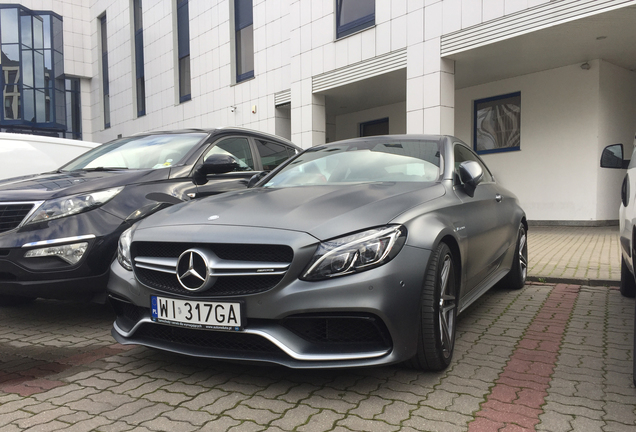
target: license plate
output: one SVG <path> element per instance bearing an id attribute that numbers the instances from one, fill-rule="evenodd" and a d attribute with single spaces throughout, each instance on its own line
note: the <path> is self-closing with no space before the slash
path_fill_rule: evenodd
<path id="1" fill-rule="evenodd" d="M 151 296 L 151 314 L 152 320 L 156 322 L 189 328 L 213 330 L 239 331 L 243 330 L 243 326 L 241 312 L 241 303 L 235 302 L 207 302 L 166 298 L 155 296 Z"/>

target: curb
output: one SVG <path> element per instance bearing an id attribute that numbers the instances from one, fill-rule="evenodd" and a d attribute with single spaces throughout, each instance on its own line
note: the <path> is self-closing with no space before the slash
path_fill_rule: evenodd
<path id="1" fill-rule="evenodd" d="M 600 279 L 574 278 L 549 277 L 535 276 L 527 276 L 527 281 L 536 282 L 555 284 L 569 284 L 574 285 L 595 286 L 618 287 L 620 284 L 620 280 Z"/>

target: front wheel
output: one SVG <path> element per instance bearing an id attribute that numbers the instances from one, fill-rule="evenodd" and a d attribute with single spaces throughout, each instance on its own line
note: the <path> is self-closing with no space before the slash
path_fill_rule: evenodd
<path id="1" fill-rule="evenodd" d="M 458 284 L 456 273 L 454 257 L 448 245 L 441 243 L 433 254 L 426 272 L 420 306 L 419 335 L 416 355 L 407 362 L 408 366 L 419 369 L 438 371 L 445 369 L 450 363 L 453 355 L 456 327 Z"/>
<path id="2" fill-rule="evenodd" d="M 621 270 L 620 289 L 620 293 L 624 296 L 630 298 L 636 297 L 636 282 L 634 277 L 627 266 L 624 257 L 621 260 Z"/>

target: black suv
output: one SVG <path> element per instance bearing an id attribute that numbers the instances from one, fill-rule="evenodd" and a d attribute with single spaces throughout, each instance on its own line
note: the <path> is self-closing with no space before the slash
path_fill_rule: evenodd
<path id="1" fill-rule="evenodd" d="M 218 128 L 206 130 L 187 130 L 138 134 L 106 143 L 82 155 L 54 172 L 15 178 L 0 181 L 0 306 L 21 303 L 40 297 L 47 298 L 104 301 L 110 265 L 115 256 L 119 235 L 138 220 L 172 204 L 246 187 L 250 178 L 270 170 L 302 150 L 284 138 L 241 128 Z"/>

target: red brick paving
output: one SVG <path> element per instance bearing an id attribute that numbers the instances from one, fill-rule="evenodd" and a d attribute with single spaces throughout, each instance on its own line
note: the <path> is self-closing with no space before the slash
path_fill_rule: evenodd
<path id="1" fill-rule="evenodd" d="M 549 385 L 555 366 L 564 331 L 575 303 L 580 287 L 573 285 L 558 284 L 554 288 L 544 304 L 537 314 L 520 341 L 503 371 L 500 375 L 480 411 L 475 414 L 476 420 L 469 424 L 469 432 L 503 432 L 534 431 L 534 426 L 538 423 Z"/>
<path id="2" fill-rule="evenodd" d="M 69 357 L 59 359 L 54 362 L 43 363 L 26 370 L 10 373 L 0 373 L 0 391 L 11 393 L 16 393 L 22 396 L 28 396 L 50 390 L 50 389 L 64 385 L 64 382 L 46 379 L 47 376 L 62 372 L 74 366 L 89 364 L 97 360 L 115 355 L 121 352 L 129 350 L 134 348 L 134 346 L 125 346 L 118 344 L 102 347 L 80 354 Z"/>

